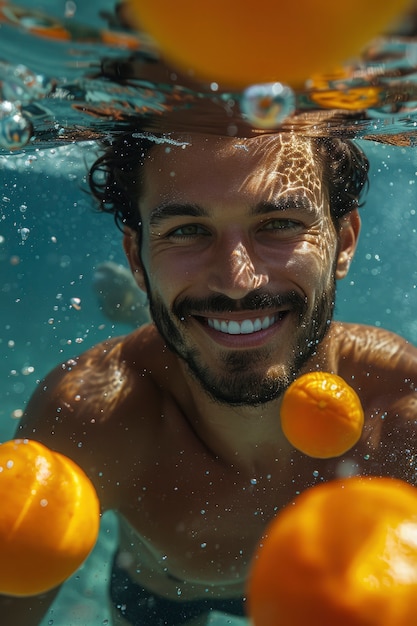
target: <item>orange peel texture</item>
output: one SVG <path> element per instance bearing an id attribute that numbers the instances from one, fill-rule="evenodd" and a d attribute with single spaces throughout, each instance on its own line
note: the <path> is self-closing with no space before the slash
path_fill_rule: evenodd
<path id="1" fill-rule="evenodd" d="M 327 458 L 340 456 L 354 446 L 360 438 L 364 422 L 364 415 L 360 399 L 354 390 L 339 376 L 324 372 L 311 372 L 301 376 L 292 383 L 284 394 L 280 412 L 282 429 L 284 434 L 293 446 L 309 456 L 317 458 Z"/>
<path id="2" fill-rule="evenodd" d="M 417 489 L 399 480 L 386 478 L 360 478 L 356 477 L 330 482 L 307 490 L 281 512 L 269 526 L 254 559 L 248 585 L 248 601 L 250 617 L 256 626 L 417 626 Z"/>
<path id="3" fill-rule="evenodd" d="M 95 545 L 99 529 L 100 514 L 97 494 L 88 477 L 73 461 L 59 453 L 53 452 L 39 442 L 23 439 L 18 439 L 0 444 L 0 499 L 1 503 L 0 520 L 0 593 L 9 595 L 28 596 L 44 592 L 58 585 L 76 571 Z"/>
<path id="4" fill-rule="evenodd" d="M 150 34 L 157 43 L 163 55 L 173 66 L 201 80 L 218 83 L 223 86 L 241 88 L 257 83 L 280 82 L 294 87 L 300 87 L 315 74 L 329 71 L 360 53 L 369 40 L 382 33 L 410 4 L 410 0 L 366 0 L 351 0 L 347 3 L 330 0 L 265 0 L 256 4 L 251 0 L 211 0 L 207 3 L 190 0 L 125 0 L 125 8 L 135 27 Z"/>

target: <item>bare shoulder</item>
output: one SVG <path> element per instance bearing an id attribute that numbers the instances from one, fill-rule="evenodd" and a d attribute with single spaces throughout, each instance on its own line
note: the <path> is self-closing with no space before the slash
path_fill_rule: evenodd
<path id="1" fill-rule="evenodd" d="M 397 376 L 401 377 L 406 374 L 413 378 L 416 384 L 417 368 L 417 348 L 411 343 L 393 332 L 380 328 L 359 324 L 337 323 L 334 328 L 338 354 L 338 359 L 341 369 L 355 369 L 358 374 L 365 369 L 368 378 L 371 371 L 382 376 Z"/>
<path id="2" fill-rule="evenodd" d="M 339 373 L 355 388 L 363 404 L 365 415 L 365 425 L 363 435 L 363 444 L 366 448 L 366 458 L 373 459 L 373 470 L 369 461 L 369 471 L 402 478 L 414 483 L 416 479 L 414 460 L 417 454 L 417 349 L 409 342 L 394 333 L 378 328 L 353 324 L 338 324 L 335 328 L 336 350 L 338 351 Z"/>
<path id="3" fill-rule="evenodd" d="M 335 334 L 336 346 L 340 374 L 351 383 L 358 393 L 366 411 L 371 417 L 379 414 L 387 416 L 387 422 L 391 421 L 414 424 L 417 414 L 417 349 L 408 341 L 392 332 L 377 328 L 355 324 L 337 324 Z"/>
<path id="4" fill-rule="evenodd" d="M 76 358 L 68 360 L 57 367 L 39 384 L 28 405 L 16 434 L 20 437 L 33 438 L 69 456 L 83 468 L 98 487 L 102 488 L 106 480 L 103 476 L 103 467 L 117 482 L 118 470 L 115 466 L 115 460 L 139 455 L 148 448 L 148 438 L 153 436 L 152 430 L 157 427 L 154 418 L 158 415 L 161 396 L 157 353 L 161 350 L 152 327 L 143 327 L 130 335 L 109 340 L 95 346 Z M 107 480 L 105 491 L 109 492 L 109 485 L 112 481 Z"/>

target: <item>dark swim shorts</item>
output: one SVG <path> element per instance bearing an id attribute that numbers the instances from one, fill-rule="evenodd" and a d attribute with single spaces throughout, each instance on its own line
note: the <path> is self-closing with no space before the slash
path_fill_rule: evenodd
<path id="1" fill-rule="evenodd" d="M 118 566 L 115 558 L 112 569 L 110 588 L 110 597 L 115 607 L 126 620 L 133 626 L 178 626 L 187 621 L 214 610 L 242 617 L 246 617 L 243 599 L 214 599 L 210 598 L 187 601 L 175 601 L 156 595 L 132 580 L 126 570 Z"/>

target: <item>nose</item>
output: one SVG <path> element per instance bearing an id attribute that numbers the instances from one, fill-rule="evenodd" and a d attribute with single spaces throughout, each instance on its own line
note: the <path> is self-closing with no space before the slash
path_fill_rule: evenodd
<path id="1" fill-rule="evenodd" d="M 269 280 L 267 274 L 256 267 L 247 247 L 240 241 L 232 245 L 228 245 L 223 241 L 216 253 L 216 257 L 212 266 L 208 286 L 212 291 L 220 293 L 234 299 L 241 299 L 250 292 L 266 285 Z"/>

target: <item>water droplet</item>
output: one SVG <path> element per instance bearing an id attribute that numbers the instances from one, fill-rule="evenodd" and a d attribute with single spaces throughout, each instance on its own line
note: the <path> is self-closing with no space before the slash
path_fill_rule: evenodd
<path id="1" fill-rule="evenodd" d="M 18 231 L 21 237 L 22 242 L 26 241 L 28 238 L 30 233 L 30 229 L 26 227 L 22 227 L 24 228 L 20 228 L 19 231 Z"/>
<path id="2" fill-rule="evenodd" d="M 256 478 L 252 478 L 250 481 L 250 482 L 252 485 L 256 485 L 257 484 L 257 480 Z"/>
<path id="3" fill-rule="evenodd" d="M 70 300 L 71 307 L 77 310 L 80 310 L 81 308 L 81 299 L 77 297 L 72 297 Z"/>
<path id="4" fill-rule="evenodd" d="M 9 150 L 19 149 L 26 145 L 32 136 L 33 132 L 33 127 L 31 123 L 21 112 L 18 106 L 9 101 L 0 102 L 0 147 Z"/>
<path id="5" fill-rule="evenodd" d="M 243 93 L 240 106 L 243 115 L 246 116 L 251 123 L 260 128 L 276 128 L 287 118 L 294 113 L 296 106 L 294 93 L 291 88 L 280 83 L 268 83 L 250 86 Z"/>

